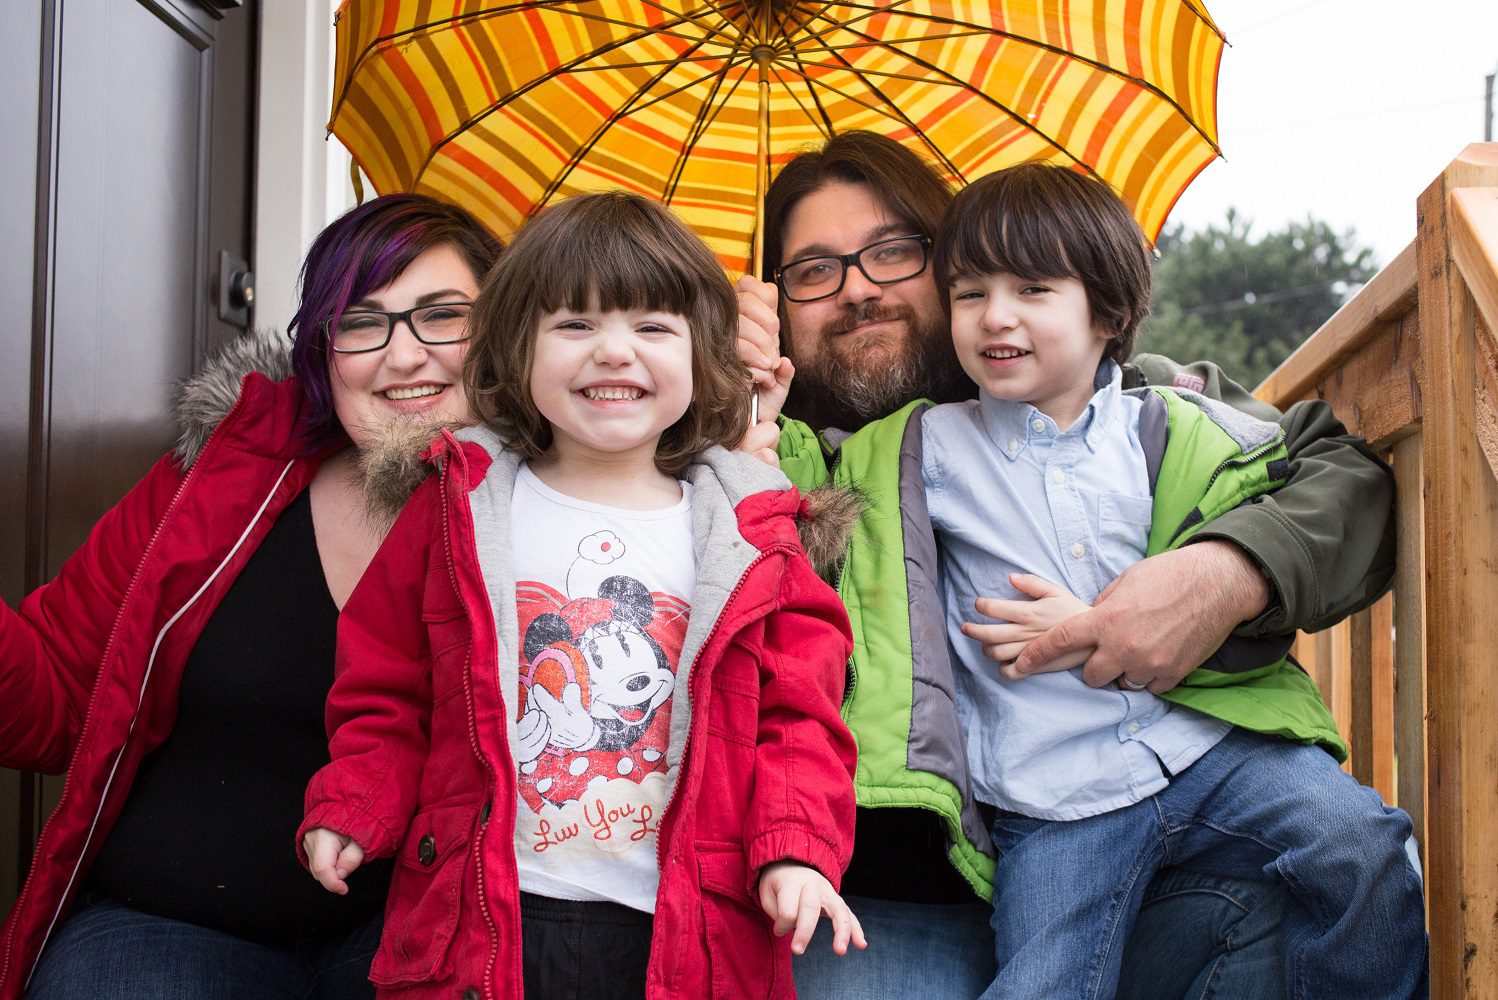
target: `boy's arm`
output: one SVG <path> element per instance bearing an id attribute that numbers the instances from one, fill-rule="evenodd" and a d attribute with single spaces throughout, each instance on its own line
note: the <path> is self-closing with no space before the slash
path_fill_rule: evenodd
<path id="1" fill-rule="evenodd" d="M 319 827 L 352 838 L 369 858 L 393 855 L 414 812 L 422 768 L 427 755 L 431 709 L 431 663 L 423 620 L 423 596 L 432 546 L 440 546 L 440 494 L 434 477 L 417 490 L 386 538 L 339 617 L 335 679 L 327 703 L 326 716 L 332 760 L 312 777 L 305 795 L 305 818 L 296 835 L 298 856 L 307 865 L 304 836 Z"/>
<path id="2" fill-rule="evenodd" d="M 781 582 L 781 603 L 766 619 L 758 666 L 760 695 L 756 741 L 755 785 L 745 830 L 750 898 L 756 898 L 760 870 L 774 862 L 791 859 L 816 868 L 836 888 L 851 856 L 855 812 L 852 778 L 857 749 L 839 713 L 852 641 L 846 613 L 835 592 L 817 576 L 804 556 L 799 554 L 789 560 Z M 725 655 L 739 655 L 736 646 Z"/>

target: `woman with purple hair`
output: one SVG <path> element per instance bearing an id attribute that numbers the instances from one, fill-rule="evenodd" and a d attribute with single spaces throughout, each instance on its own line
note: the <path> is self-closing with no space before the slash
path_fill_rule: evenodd
<path id="1" fill-rule="evenodd" d="M 317 236 L 305 259 L 290 355 L 264 338 L 247 338 L 183 387 L 180 442 L 96 527 L 80 551 L 15 610 L 0 604 L 0 766 L 69 774 L 60 800 L 43 831 L 30 876 L 0 935 L 0 998 L 93 996 L 209 1000 L 372 997 L 366 977 L 378 939 L 389 870 L 367 865 L 347 896 L 327 894 L 304 876 L 292 847 L 307 780 L 329 760 L 322 711 L 332 679 L 336 621 L 381 540 L 381 528 L 365 516 L 358 460 L 398 424 L 467 421 L 470 413 L 460 378 L 470 305 L 501 244 L 467 213 L 418 195 L 379 197 L 345 214 Z"/>

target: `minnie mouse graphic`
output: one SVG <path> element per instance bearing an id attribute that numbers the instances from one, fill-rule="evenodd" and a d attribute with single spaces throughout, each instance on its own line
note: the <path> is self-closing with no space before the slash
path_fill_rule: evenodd
<path id="1" fill-rule="evenodd" d="M 618 574 L 602 579 L 594 597 L 569 598 L 542 584 L 528 584 L 521 605 L 521 627 L 524 633 L 517 729 L 522 798 L 537 812 L 544 803 L 561 804 L 582 798 L 592 780 L 626 778 L 638 783 L 649 773 L 665 772 L 671 697 L 675 688 L 674 661 L 679 654 L 686 627 L 685 602 L 652 593 L 634 577 Z"/>

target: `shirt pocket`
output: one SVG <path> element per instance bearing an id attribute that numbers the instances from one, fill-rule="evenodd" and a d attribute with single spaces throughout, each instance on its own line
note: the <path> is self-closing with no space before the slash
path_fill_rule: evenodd
<path id="1" fill-rule="evenodd" d="M 1119 562 L 1111 567 L 1115 575 L 1127 566 L 1144 558 L 1152 521 L 1153 505 L 1151 498 L 1122 494 L 1101 493 L 1099 497 L 1099 530 L 1100 554 L 1107 563 Z"/>

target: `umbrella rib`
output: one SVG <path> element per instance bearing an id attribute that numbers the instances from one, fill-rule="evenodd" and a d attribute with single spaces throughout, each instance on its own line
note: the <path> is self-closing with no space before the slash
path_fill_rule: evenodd
<path id="1" fill-rule="evenodd" d="M 806 83 L 809 98 L 816 107 L 817 116 L 821 119 L 823 126 L 822 131 L 824 135 L 830 138 L 834 133 L 835 129 L 831 117 L 811 81 L 804 73 L 804 66 L 798 54 L 793 55 L 798 65 L 803 67 L 803 71 L 798 71 L 794 76 Z M 780 76 L 778 68 L 771 66 L 785 91 L 789 94 L 790 88 Z"/>
<path id="2" fill-rule="evenodd" d="M 843 48 L 879 47 L 898 54 L 911 61 L 946 76 L 951 75 L 937 69 L 933 64 L 904 52 L 897 46 L 928 40 L 940 40 L 944 38 L 992 35 L 1012 40 L 1090 67 L 1102 73 L 1134 84 L 1172 107 L 1180 116 L 1218 156 L 1221 151 L 1217 144 L 1176 100 L 1150 81 L 1136 77 L 1098 60 L 1085 57 L 1050 43 L 956 19 L 921 13 L 903 12 L 903 17 L 965 29 L 962 33 L 902 39 L 897 43 L 884 41 L 850 26 L 890 8 L 872 8 L 854 4 L 842 6 L 860 6 L 869 13 L 856 18 L 841 22 L 829 20 L 827 28 L 806 34 L 806 39 L 814 44 L 815 50 L 831 54 Z M 821 41 L 822 37 L 836 30 L 846 30 L 864 41 L 843 46 L 833 46 Z M 966 86 L 960 79 L 957 85 Z"/>
<path id="3" fill-rule="evenodd" d="M 518 2 L 484 10 L 465 13 L 430 21 L 372 39 L 355 60 L 344 80 L 344 84 L 335 101 L 330 120 L 336 119 L 361 65 L 379 48 L 409 35 L 456 27 L 530 9 L 544 9 L 551 13 L 568 15 L 581 19 L 637 30 L 626 42 L 654 35 L 676 38 L 696 45 L 705 41 L 701 37 L 673 30 L 680 24 L 693 24 L 710 36 L 719 36 L 730 49 L 738 47 L 720 26 L 714 26 L 681 11 L 669 9 L 651 0 L 640 1 L 675 20 L 659 26 L 642 28 L 639 24 L 575 9 L 552 5 L 545 0 L 522 0 Z M 588 53 L 596 54 L 618 45 L 620 40 Z M 450 136 L 444 138 L 443 144 L 451 140 Z"/>
<path id="4" fill-rule="evenodd" d="M 581 64 L 633 43 L 656 32 L 647 30 L 625 38 L 613 40 L 552 69 L 516 88 L 482 112 L 463 122 L 451 132 L 432 145 L 413 178 L 413 182 L 421 177 L 440 151 L 460 135 L 481 121 L 528 93 L 536 87 L 565 73 L 577 71 Z M 692 39 L 693 44 L 687 52 L 706 43 L 704 39 Z M 666 70 L 674 65 L 674 61 L 665 65 Z M 664 70 L 654 78 L 658 79 L 664 74 Z"/>
<path id="5" fill-rule="evenodd" d="M 824 137 L 830 138 L 833 133 L 830 119 L 811 85 L 804 76 L 792 74 L 792 79 L 798 79 L 807 85 L 808 95 L 816 109 L 816 114 L 812 113 L 779 71 L 771 69 L 784 92 L 795 103 L 805 117 L 815 125 L 819 125 L 819 130 Z M 820 116 L 821 122 L 816 121 Z"/>
<path id="6" fill-rule="evenodd" d="M 670 69 L 669 64 L 652 78 L 647 86 L 639 88 L 623 106 L 607 116 L 586 140 L 569 157 L 567 162 L 552 180 L 536 203 L 538 206 L 545 205 L 596 144 L 607 130 L 635 110 L 634 106 L 653 84 L 659 81 Z M 650 103 L 656 103 L 660 98 L 655 98 Z"/>
<path id="7" fill-rule="evenodd" d="M 714 104 L 711 97 L 716 95 L 726 77 L 726 73 L 719 75 L 709 99 L 702 102 L 692 128 L 686 141 L 672 168 L 663 192 L 663 200 L 669 203 L 674 197 L 677 186 L 690 154 L 719 113 L 746 78 L 747 74 L 741 73 L 735 81 L 723 101 Z"/>
<path id="8" fill-rule="evenodd" d="M 868 89 L 879 98 L 880 104 L 873 104 L 855 95 L 821 81 L 813 82 L 810 78 L 802 77 L 810 87 L 819 87 L 883 116 L 899 122 L 907 127 L 929 152 L 932 157 L 937 160 L 954 176 L 965 182 L 966 178 L 945 153 L 928 139 L 924 132 L 874 85 L 866 82 Z M 862 80 L 861 74 L 848 68 Z"/>
<path id="9" fill-rule="evenodd" d="M 695 148 L 710 123 L 714 120 L 723 105 L 713 106 L 727 74 L 727 67 L 717 74 L 709 94 L 700 104 L 687 138 L 668 175 L 666 184 L 663 190 L 663 200 L 669 202 L 673 196 L 691 150 Z M 742 50 L 744 40 L 741 34 L 739 40 L 730 54 L 730 60 Z M 732 96 L 743 79 L 742 73 L 728 96 Z"/>

